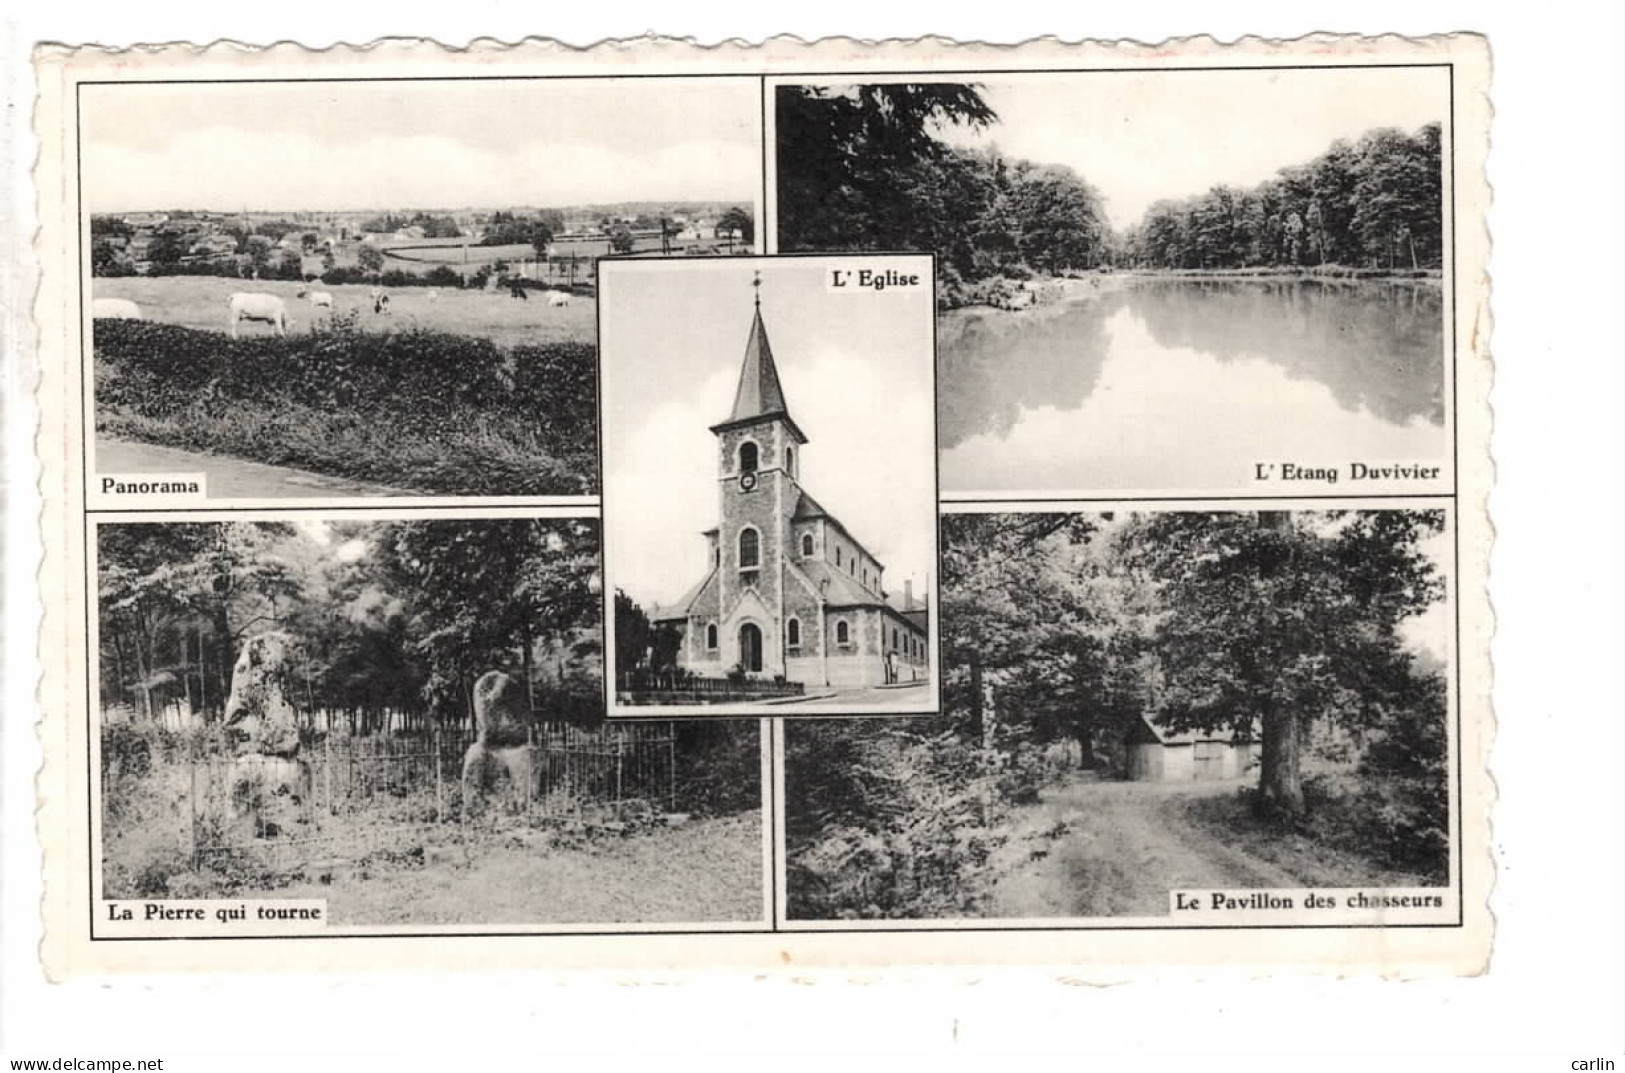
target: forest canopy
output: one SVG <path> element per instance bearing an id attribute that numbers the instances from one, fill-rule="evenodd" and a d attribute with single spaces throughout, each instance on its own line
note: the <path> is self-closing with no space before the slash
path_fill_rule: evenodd
<path id="1" fill-rule="evenodd" d="M 344 712 L 361 732 L 390 712 L 459 724 L 467 717 L 469 687 L 486 670 L 504 669 L 541 689 L 550 719 L 601 719 L 599 605 L 593 590 L 598 554 L 596 526 L 585 522 L 493 519 L 478 521 L 139 524 L 102 526 L 98 531 L 102 704 L 153 721 L 167 708 L 208 721 L 219 716 L 230 693 L 233 662 L 246 639 L 276 629 L 294 638 L 298 657 L 302 710 Z"/>
<path id="2" fill-rule="evenodd" d="M 1162 201 L 1151 206 L 1142 222 L 1127 231 L 1121 242 L 1124 263 L 1138 267 L 1188 269 L 1334 265 L 1388 269 L 1438 268 L 1442 257 L 1440 124 L 1432 123 L 1411 134 L 1390 128 L 1371 130 L 1352 142 L 1339 139 L 1314 161 L 1281 169 L 1276 177 L 1247 190 L 1222 185 L 1182 201 Z"/>

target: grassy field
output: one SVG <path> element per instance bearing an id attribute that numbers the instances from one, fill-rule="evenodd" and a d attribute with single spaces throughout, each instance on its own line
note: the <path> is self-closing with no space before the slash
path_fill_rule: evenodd
<path id="1" fill-rule="evenodd" d="M 373 314 L 368 285 L 317 285 L 317 289 L 334 296 L 334 311 L 361 311 L 361 326 L 368 331 L 398 331 L 418 327 L 492 339 L 499 347 L 567 341 L 592 342 L 596 335 L 596 302 L 577 295 L 567 307 L 551 307 L 544 297 L 533 293 L 527 301 L 516 300 L 504 292 L 466 291 L 453 288 L 390 288 L 390 312 L 386 317 Z M 124 298 L 137 302 L 146 320 L 214 331 L 227 330 L 227 299 L 233 293 L 244 291 L 278 295 L 287 299 L 295 333 L 306 331 L 328 315 L 296 296 L 300 285 L 290 281 L 252 281 L 220 277 L 101 277 L 92 280 L 92 298 Z M 246 323 L 238 329 L 242 335 L 272 333 L 270 326 Z"/>
<path id="2" fill-rule="evenodd" d="M 95 328 L 97 432 L 110 438 L 283 467 L 400 491 L 452 495 L 575 495 L 590 491 L 596 482 L 595 302 L 579 297 L 558 308 L 536 293 L 523 301 L 502 293 L 420 288 L 392 288 L 390 314 L 375 314 L 364 285 L 323 287 L 335 299 L 332 314 L 297 298 L 298 283 L 205 277 L 97 278 L 94 295 L 134 300 L 144 313 L 142 321 L 100 321 Z M 267 325 L 244 324 L 236 341 L 225 336 L 228 295 L 241 290 L 275 294 L 288 300 L 294 323 L 285 339 Z"/>
<path id="3" fill-rule="evenodd" d="M 539 849 L 514 840 L 433 864 L 396 863 L 335 875 L 329 883 L 301 881 L 270 894 L 280 898 L 326 898 L 332 923 L 343 925 L 523 925 L 577 923 L 668 923 L 759 920 L 763 915 L 760 816 L 753 812 L 569 848 Z"/>

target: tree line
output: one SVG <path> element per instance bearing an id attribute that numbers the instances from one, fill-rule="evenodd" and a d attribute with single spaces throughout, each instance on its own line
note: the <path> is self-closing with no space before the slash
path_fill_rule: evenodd
<path id="1" fill-rule="evenodd" d="M 499 668 L 530 684 L 537 710 L 549 719 L 590 722 L 602 717 L 600 616 L 592 582 L 597 570 L 597 527 L 577 521 L 487 520 L 483 521 L 329 522 L 319 536 L 291 523 L 252 522 L 108 525 L 97 530 L 102 707 L 126 709 L 136 721 L 159 721 L 165 707 L 209 723 L 223 715 L 236 656 L 247 638 L 273 629 L 293 637 L 299 655 L 297 708 L 348 712 L 354 733 L 377 729 L 388 710 L 457 725 L 467 718 L 471 685 L 484 672 Z"/>
<path id="2" fill-rule="evenodd" d="M 1281 169 L 1276 177 L 1247 190 L 1222 185 L 1189 199 L 1153 203 L 1142 221 L 1122 236 L 1123 262 L 1142 268 L 1193 269 L 1336 265 L 1390 270 L 1439 268 L 1442 257 L 1440 124 L 1432 123 L 1411 134 L 1390 128 L 1371 130 L 1352 142 L 1340 139 L 1310 163 Z"/>
<path id="3" fill-rule="evenodd" d="M 1222 185 L 1186 200 L 1156 202 L 1138 224 L 1114 234 L 1097 189 L 1069 168 L 1006 157 L 995 148 L 967 149 L 950 145 L 936 135 L 952 126 L 977 131 L 993 128 L 1000 119 L 974 84 L 889 84 L 846 87 L 784 86 L 776 96 L 780 242 L 781 250 L 929 250 L 935 252 L 950 305 L 960 288 L 997 278 L 1022 279 L 1034 273 L 1059 274 L 1111 265 L 1185 270 L 1336 266 L 1415 271 L 1439 267 L 1442 257 L 1440 124 L 1432 123 L 1411 134 L 1389 128 L 1371 130 L 1352 142 L 1340 138 L 1312 162 L 1281 169 L 1277 176 L 1247 191 Z"/>

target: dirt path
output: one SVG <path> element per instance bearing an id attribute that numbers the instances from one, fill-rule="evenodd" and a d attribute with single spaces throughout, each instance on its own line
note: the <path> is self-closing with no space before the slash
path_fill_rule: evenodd
<path id="1" fill-rule="evenodd" d="M 998 917 L 1035 917 L 1162 916 L 1168 912 L 1168 891 L 1187 888 L 1273 888 L 1307 886 L 1303 879 L 1239 847 L 1224 845 L 1186 818 L 1183 807 L 1196 798 L 1238 792 L 1239 782 L 1189 783 L 1171 787 L 1152 783 L 1080 780 L 1045 790 L 1041 804 L 1026 809 L 1006 850 L 1008 869 L 995 885 L 990 915 Z"/>
<path id="2" fill-rule="evenodd" d="M 395 496 L 412 494 L 400 490 L 278 466 L 99 436 L 96 441 L 95 469 L 98 474 L 113 475 L 205 474 L 208 498 L 275 498 L 332 496 Z"/>

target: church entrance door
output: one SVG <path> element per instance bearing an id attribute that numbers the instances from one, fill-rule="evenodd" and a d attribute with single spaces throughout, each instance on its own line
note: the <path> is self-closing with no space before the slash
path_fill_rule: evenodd
<path id="1" fill-rule="evenodd" d="M 746 623 L 740 627 L 739 636 L 741 665 L 747 672 L 760 673 L 762 669 L 763 645 L 762 634 L 759 627 L 751 623 Z"/>

